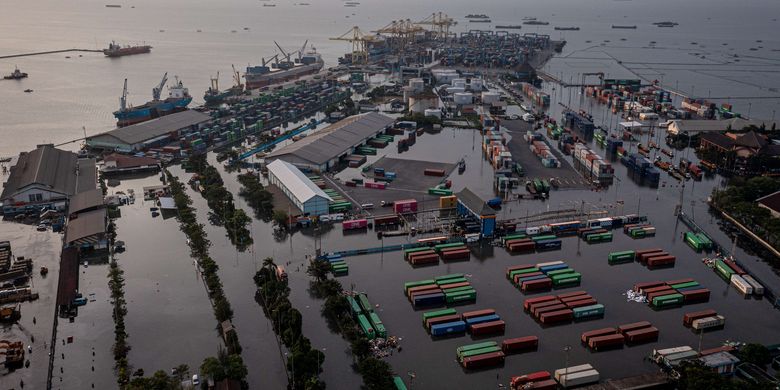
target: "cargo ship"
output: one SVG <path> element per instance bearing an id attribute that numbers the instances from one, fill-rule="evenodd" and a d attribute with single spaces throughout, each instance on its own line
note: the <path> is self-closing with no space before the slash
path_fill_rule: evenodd
<path id="1" fill-rule="evenodd" d="M 523 24 L 528 25 L 549 25 L 549 22 L 540 21 L 536 20 L 527 20 L 529 21 L 524 21 Z"/>
<path id="2" fill-rule="evenodd" d="M 192 99 L 188 91 L 188 88 L 184 87 L 182 82 L 177 77 L 174 85 L 169 88 L 169 97 L 163 100 L 160 99 L 162 90 L 167 81 L 167 73 L 165 73 L 161 81 L 157 86 L 153 88 L 153 99 L 143 105 L 134 107 L 127 104 L 127 80 L 125 79 L 123 92 L 120 98 L 120 108 L 112 114 L 117 118 L 117 126 L 121 127 L 142 122 L 181 111 L 185 110 Z"/>
<path id="3" fill-rule="evenodd" d="M 16 80 L 26 78 L 28 77 L 28 73 L 22 72 L 17 67 L 12 73 L 3 77 L 4 79 L 11 80 Z"/>
<path id="4" fill-rule="evenodd" d="M 658 22 L 652 23 L 658 27 L 674 27 L 678 25 L 679 23 L 668 21 L 664 21 L 662 22 Z"/>
<path id="5" fill-rule="evenodd" d="M 612 29 L 635 29 L 638 27 L 635 25 L 612 25 Z"/>
<path id="6" fill-rule="evenodd" d="M 555 30 L 560 31 L 578 31 L 581 29 L 578 27 L 554 27 Z"/>
<path id="7" fill-rule="evenodd" d="M 464 17 L 467 19 L 489 19 L 489 16 L 484 14 L 469 14 Z"/>
<path id="8" fill-rule="evenodd" d="M 124 47 L 112 41 L 107 49 L 103 50 L 104 55 L 108 57 L 118 57 L 137 54 L 149 53 L 152 47 L 153 46 L 147 45 L 125 46 Z"/>
<path id="9" fill-rule="evenodd" d="M 275 42 L 274 42 L 281 52 L 284 60 L 279 61 L 279 54 L 276 54 L 267 61 L 262 57 L 260 66 L 250 66 L 246 68 L 245 79 L 247 89 L 255 89 L 296 79 L 306 75 L 318 73 L 323 67 L 324 63 L 320 55 L 313 47 L 311 51 L 305 52 L 308 41 L 306 41 L 303 46 L 297 53 L 297 57 L 291 62 L 291 57 L 293 53 L 287 53 Z"/>
<path id="10" fill-rule="evenodd" d="M 498 29 L 521 29 L 522 27 L 522 25 L 496 25 L 495 28 Z"/>
<path id="11" fill-rule="evenodd" d="M 229 98 L 239 96 L 244 93 L 244 86 L 241 82 L 239 73 L 238 73 L 233 66 L 233 74 L 234 86 L 224 91 L 220 91 L 218 83 L 219 76 L 219 72 L 217 72 L 217 77 L 211 79 L 211 85 L 204 95 L 204 100 L 207 105 L 216 105 L 220 104 Z"/>

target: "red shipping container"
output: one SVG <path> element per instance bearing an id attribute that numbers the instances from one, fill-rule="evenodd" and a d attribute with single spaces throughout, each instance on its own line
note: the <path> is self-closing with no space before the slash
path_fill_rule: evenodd
<path id="1" fill-rule="evenodd" d="M 728 259 L 723 259 L 723 262 L 729 266 L 735 273 L 739 275 L 743 275 L 747 273 L 733 261 Z"/>
<path id="2" fill-rule="evenodd" d="M 522 282 L 522 279 L 537 276 L 544 275 L 544 273 L 540 272 L 532 272 L 528 273 L 522 274 L 517 274 L 514 276 L 513 283 L 516 285 Z"/>
<path id="3" fill-rule="evenodd" d="M 695 302 L 701 302 L 708 301 L 710 297 L 710 289 L 703 288 L 703 289 L 690 290 L 681 292 L 684 298 L 684 303 Z"/>
<path id="4" fill-rule="evenodd" d="M 517 376 L 512 377 L 510 384 L 513 389 L 527 383 L 545 381 L 551 378 L 551 374 L 547 371 L 541 371 L 537 372 L 531 373 L 525 375 Z"/>
<path id="5" fill-rule="evenodd" d="M 464 368 L 471 369 L 477 368 L 488 367 L 497 365 L 501 364 L 504 360 L 504 353 L 500 351 L 479 355 L 467 357 L 463 359 L 462 364 Z"/>
<path id="6" fill-rule="evenodd" d="M 594 350 L 598 350 L 611 347 L 622 346 L 625 340 L 623 335 L 619 334 L 615 334 L 611 335 L 608 335 L 592 337 L 588 339 L 588 347 Z"/>
<path id="7" fill-rule="evenodd" d="M 369 222 L 365 219 L 356 219 L 358 220 L 353 220 L 343 221 L 342 224 L 343 230 L 349 230 L 366 228 L 368 223 Z"/>
<path id="8" fill-rule="evenodd" d="M 432 250 L 428 250 L 426 251 L 414 252 L 407 255 L 407 260 L 410 260 L 416 257 L 430 255 L 438 255 Z"/>
<path id="9" fill-rule="evenodd" d="M 642 292 L 640 291 L 646 288 L 650 288 L 660 286 L 665 284 L 664 282 L 658 281 L 653 281 L 655 282 L 650 282 L 638 283 L 634 285 L 633 290 L 636 292 Z"/>
<path id="10" fill-rule="evenodd" d="M 539 381 L 530 383 L 530 387 L 527 389 L 534 390 L 553 390 L 558 388 L 558 383 L 553 379 L 546 379 L 548 380 Z"/>
<path id="11" fill-rule="evenodd" d="M 596 300 L 592 298 L 587 299 L 572 301 L 565 303 L 568 308 L 572 309 L 578 307 L 588 306 L 597 304 Z"/>
<path id="12" fill-rule="evenodd" d="M 443 260 L 454 260 L 469 259 L 471 253 L 469 249 L 459 249 L 461 250 L 443 252 L 441 256 Z"/>
<path id="13" fill-rule="evenodd" d="M 470 318 L 477 317 L 491 315 L 495 314 L 495 310 L 493 309 L 482 309 L 484 310 L 480 310 L 461 313 L 463 314 L 461 316 L 463 320 L 465 320 Z"/>
<path id="14" fill-rule="evenodd" d="M 532 268 L 536 266 L 529 264 L 525 264 L 523 265 L 518 265 L 509 267 L 506 269 L 506 273 L 508 276 L 511 272 L 511 271 L 523 269 Z"/>
<path id="15" fill-rule="evenodd" d="M 521 286 L 521 291 L 528 292 L 546 290 L 550 289 L 552 286 L 552 280 L 548 278 L 544 279 L 541 279 L 523 282 Z"/>
<path id="16" fill-rule="evenodd" d="M 566 321 L 570 321 L 573 317 L 573 312 L 569 309 L 552 312 L 543 313 L 540 317 L 540 321 L 544 324 L 549 324 L 562 322 Z"/>
<path id="17" fill-rule="evenodd" d="M 704 356 L 720 352 L 730 352 L 735 350 L 735 347 L 731 346 L 720 346 L 722 347 L 718 347 L 710 349 L 703 350 L 700 352 L 700 356 Z"/>
<path id="18" fill-rule="evenodd" d="M 680 279 L 668 281 L 665 282 L 666 284 L 671 286 L 672 285 L 678 284 L 685 283 L 693 282 L 695 280 L 692 278 L 683 278 L 685 279 Z"/>
<path id="19" fill-rule="evenodd" d="M 438 263 L 439 259 L 438 255 L 434 253 L 435 254 L 430 254 L 426 255 L 416 256 L 410 259 L 410 263 L 414 265 L 430 264 L 434 263 Z"/>
<path id="20" fill-rule="evenodd" d="M 554 305 L 542 306 L 538 306 L 534 307 L 531 314 L 535 317 L 539 317 L 543 314 L 549 312 L 553 312 L 567 309 L 565 305 L 559 303 L 559 304 Z"/>
<path id="21" fill-rule="evenodd" d="M 647 266 L 650 268 L 665 266 L 672 266 L 675 264 L 676 258 L 675 256 L 660 256 L 656 257 L 652 257 L 647 260 Z"/>
<path id="22" fill-rule="evenodd" d="M 584 332 L 581 335 L 581 341 L 586 344 L 590 338 L 593 337 L 608 335 L 615 334 L 617 330 L 614 328 L 603 328 Z"/>
<path id="23" fill-rule="evenodd" d="M 580 300 L 593 298 L 591 295 L 587 294 L 581 294 L 583 295 L 569 296 L 564 297 L 558 296 L 558 297 L 562 302 L 566 303 Z"/>
<path id="24" fill-rule="evenodd" d="M 393 209 L 396 214 L 407 213 L 412 213 L 417 212 L 418 208 L 418 204 L 417 200 L 413 199 L 408 199 L 404 200 L 398 200 L 393 203 Z"/>
<path id="25" fill-rule="evenodd" d="M 651 327 L 652 325 L 650 322 L 646 321 L 641 321 L 639 322 L 631 323 L 618 326 L 617 330 L 618 330 L 619 333 L 624 334 L 627 332 L 637 330 L 639 329 Z"/>
<path id="26" fill-rule="evenodd" d="M 421 290 L 418 291 L 410 292 L 408 296 L 410 301 L 413 301 L 416 296 L 432 294 L 441 292 L 441 289 L 437 288 L 433 289 Z"/>
<path id="27" fill-rule="evenodd" d="M 659 330 L 653 326 L 645 328 L 631 331 L 629 331 L 624 334 L 626 342 L 633 344 L 656 341 L 659 335 Z"/>
<path id="28" fill-rule="evenodd" d="M 503 340 L 501 347 L 505 353 L 521 351 L 522 350 L 536 349 L 538 346 L 538 336 L 525 336 L 527 337 L 522 337 Z"/>
<path id="29" fill-rule="evenodd" d="M 424 170 L 424 175 L 429 176 L 436 176 L 440 177 L 445 176 L 446 172 L 442 169 L 436 169 L 428 168 Z"/>
<path id="30" fill-rule="evenodd" d="M 658 291 L 651 293 L 647 294 L 646 297 L 648 303 L 652 303 L 653 299 L 657 297 L 673 294 L 677 293 L 677 291 L 671 288 L 667 290 Z"/>
<path id="31" fill-rule="evenodd" d="M 584 295 L 588 295 L 586 291 L 573 291 L 575 292 L 570 292 L 556 295 L 558 296 L 556 297 L 562 300 L 565 300 L 572 297 Z"/>
<path id="32" fill-rule="evenodd" d="M 459 282 L 461 283 L 456 283 L 444 285 L 442 285 L 439 287 L 443 290 L 460 287 L 469 286 L 470 284 L 470 282 Z"/>
<path id="33" fill-rule="evenodd" d="M 552 295 L 546 295 L 548 296 L 544 296 L 526 299 L 523 304 L 525 310 L 529 310 L 531 305 L 538 303 L 557 300 L 557 297 L 556 297 Z"/>
<path id="34" fill-rule="evenodd" d="M 430 330 L 431 326 L 434 325 L 438 324 L 458 321 L 460 320 L 460 316 L 456 314 L 452 314 L 454 315 L 443 316 L 431 318 L 426 320 L 426 328 Z"/>
<path id="35" fill-rule="evenodd" d="M 505 321 L 501 320 L 496 320 L 498 321 L 493 321 L 471 325 L 470 328 L 470 333 L 474 336 L 479 336 L 492 334 L 503 333 L 505 330 Z"/>
<path id="36" fill-rule="evenodd" d="M 661 291 L 671 289 L 671 287 L 665 284 L 660 285 L 652 287 L 642 288 L 639 292 L 644 295 L 645 295 L 659 291 Z"/>
<path id="37" fill-rule="evenodd" d="M 514 253 L 517 252 L 524 252 L 533 251 L 535 248 L 535 243 L 531 241 L 532 242 L 516 243 L 509 246 L 509 251 Z"/>
<path id="38" fill-rule="evenodd" d="M 411 288 L 410 287 L 406 293 L 407 297 L 409 297 L 414 293 L 424 291 L 430 292 L 436 290 L 434 291 L 439 291 L 441 290 L 437 285 L 433 284 L 434 285 L 419 286 Z"/>
<path id="39" fill-rule="evenodd" d="M 550 301 L 542 302 L 534 304 L 529 307 L 529 311 L 533 316 L 537 316 L 537 311 L 548 307 L 556 307 L 562 305 L 560 301 L 556 300 L 552 301 Z"/>
<path id="40" fill-rule="evenodd" d="M 693 321 L 697 319 L 714 316 L 718 315 L 716 311 L 711 309 L 707 309 L 702 311 L 692 312 L 684 314 L 683 321 L 683 325 L 687 327 L 691 326 Z"/>

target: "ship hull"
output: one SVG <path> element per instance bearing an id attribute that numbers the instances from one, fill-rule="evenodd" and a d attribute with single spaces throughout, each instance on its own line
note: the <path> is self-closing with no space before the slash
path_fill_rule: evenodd
<path id="1" fill-rule="evenodd" d="M 324 63 L 320 61 L 312 64 L 299 66 L 286 70 L 260 74 L 247 73 L 245 76 L 247 89 L 256 89 L 297 79 L 303 76 L 317 73 L 323 68 Z"/>
<path id="2" fill-rule="evenodd" d="M 138 46 L 140 47 L 119 48 L 121 49 L 111 50 L 107 49 L 103 50 L 104 55 L 108 57 L 118 57 L 130 55 L 149 53 L 151 49 L 151 46 Z"/>
<path id="3" fill-rule="evenodd" d="M 117 126 L 122 127 L 143 122 L 152 119 L 178 112 L 186 110 L 187 105 L 191 102 L 192 98 L 188 97 L 181 99 L 173 99 L 169 98 L 162 101 L 152 102 L 148 102 L 142 106 L 134 107 L 124 111 L 117 111 L 113 113 L 117 121 Z"/>

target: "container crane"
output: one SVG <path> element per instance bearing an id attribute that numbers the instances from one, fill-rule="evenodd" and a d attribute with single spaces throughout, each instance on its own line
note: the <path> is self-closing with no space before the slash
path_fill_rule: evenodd
<path id="1" fill-rule="evenodd" d="M 408 19 L 402 20 L 393 21 L 387 25 L 373 32 L 380 34 L 387 34 L 394 39 L 390 42 L 394 42 L 395 49 L 403 49 L 407 45 L 413 42 L 416 35 L 425 32 L 425 29 L 413 23 Z"/>
<path id="2" fill-rule="evenodd" d="M 368 46 L 369 44 L 377 41 L 376 36 L 367 34 L 361 31 L 358 26 L 353 26 L 353 28 L 340 36 L 330 38 L 330 40 L 346 41 L 352 43 L 352 62 L 355 64 L 364 63 L 368 63 Z"/>
<path id="3" fill-rule="evenodd" d="M 241 82 L 241 78 L 239 73 L 236 69 L 234 65 L 231 64 L 231 66 L 233 71 L 234 89 L 235 87 L 238 91 L 243 92 L 244 88 L 244 86 Z"/>
<path id="4" fill-rule="evenodd" d="M 416 23 L 418 25 L 427 25 L 431 26 L 437 39 L 446 39 L 449 35 L 450 27 L 456 25 L 458 22 L 451 18 L 446 14 L 441 13 L 443 12 L 437 12 L 439 13 L 434 13 L 430 16 Z"/>
<path id="5" fill-rule="evenodd" d="M 119 112 L 123 112 L 127 110 L 127 79 L 124 80 L 124 85 L 122 94 L 120 98 L 120 103 Z"/>
<path id="6" fill-rule="evenodd" d="M 167 72 L 166 72 L 163 77 L 161 81 L 157 86 L 153 88 L 153 100 L 156 101 L 160 100 L 162 90 L 167 82 L 168 78 L 167 77 Z"/>
<path id="7" fill-rule="evenodd" d="M 216 92 L 220 91 L 219 90 L 218 84 L 219 80 L 219 72 L 218 70 L 216 77 L 212 78 L 210 78 L 211 82 L 211 87 L 210 89 Z"/>

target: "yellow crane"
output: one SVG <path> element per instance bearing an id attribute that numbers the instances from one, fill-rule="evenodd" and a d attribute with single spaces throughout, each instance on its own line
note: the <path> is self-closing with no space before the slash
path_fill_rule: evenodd
<path id="1" fill-rule="evenodd" d="M 391 39 L 391 41 L 394 45 L 393 49 L 402 49 L 415 40 L 415 36 L 425 32 L 425 29 L 412 22 L 408 19 L 404 20 L 395 20 L 383 27 L 373 32 L 388 35 Z"/>
<path id="2" fill-rule="evenodd" d="M 329 38 L 332 40 L 346 41 L 352 43 L 352 64 L 358 64 L 362 63 L 364 64 L 368 62 L 368 48 L 369 44 L 377 41 L 377 37 L 374 35 L 367 34 L 361 31 L 358 26 L 353 26 L 350 30 L 340 36 Z"/>
<path id="3" fill-rule="evenodd" d="M 438 12 L 439 13 L 434 13 L 430 16 L 416 23 L 418 25 L 427 25 L 431 27 L 437 39 L 446 39 L 449 35 L 450 27 L 456 25 L 457 21 L 445 14 Z"/>

